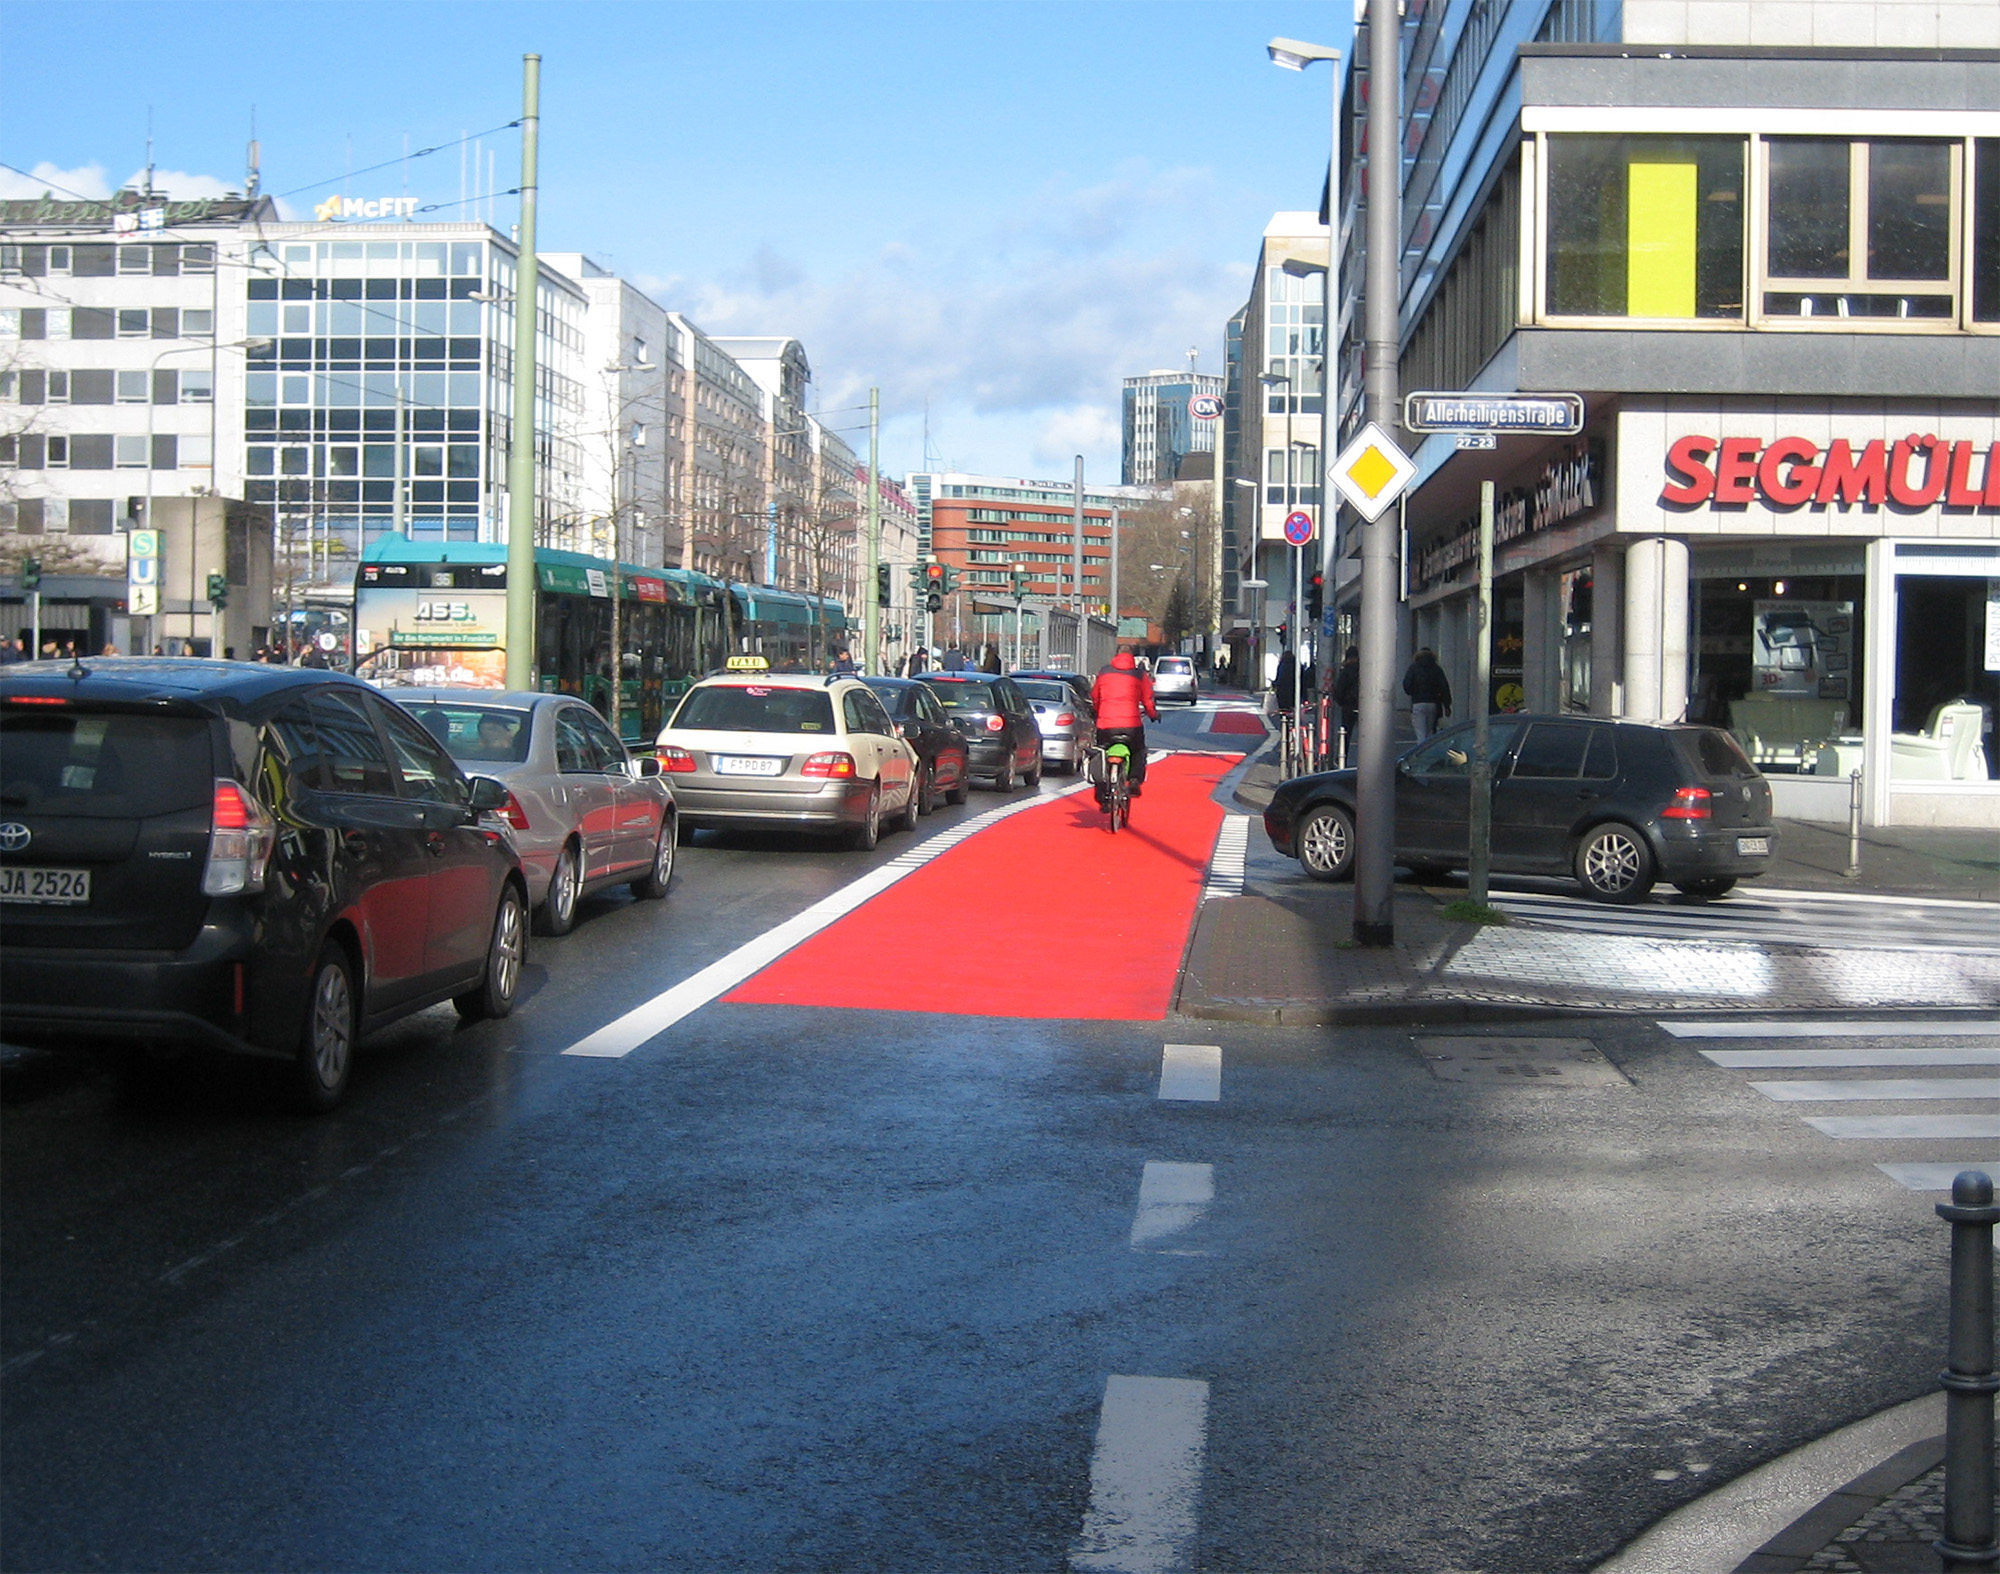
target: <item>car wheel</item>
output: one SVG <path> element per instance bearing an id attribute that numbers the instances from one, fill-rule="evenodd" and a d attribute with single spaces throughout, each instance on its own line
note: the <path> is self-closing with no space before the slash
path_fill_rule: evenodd
<path id="1" fill-rule="evenodd" d="M 1326 805 L 1310 811 L 1299 824 L 1295 837 L 1300 862 L 1306 873 L 1315 879 L 1332 882 L 1348 879 L 1352 875 L 1355 852 L 1354 822 L 1350 814 L 1338 805 Z"/>
<path id="2" fill-rule="evenodd" d="M 1011 756 L 994 779 L 993 790 L 1000 793 L 1012 793 L 1016 786 L 1015 770 Z"/>
<path id="3" fill-rule="evenodd" d="M 525 905 L 519 889 L 510 882 L 503 889 L 493 924 L 488 951 L 479 986 L 452 999 L 455 1009 L 466 1020 L 498 1019 L 510 1015 L 526 958 L 526 924 Z"/>
<path id="4" fill-rule="evenodd" d="M 1584 837 L 1577 849 L 1574 864 L 1576 877 L 1591 898 L 1610 903 L 1625 904 L 1640 901 L 1650 891 L 1655 879 L 1652 855 L 1643 835 L 1628 825 L 1614 822 L 1596 827 Z"/>
<path id="5" fill-rule="evenodd" d="M 359 1016 L 351 961 L 345 947 L 331 940 L 324 945 L 313 970 L 300 1037 L 290 1067 L 292 1097 L 303 1112 L 318 1114 L 332 1109 L 344 1098 L 350 1079 Z"/>
<path id="6" fill-rule="evenodd" d="M 1038 750 L 1035 765 L 1025 779 L 1026 784 L 1031 790 L 1038 789 L 1044 774 L 1045 764 Z"/>
<path id="7" fill-rule="evenodd" d="M 920 810 L 919 797 L 920 784 L 913 779 L 908 789 L 905 805 L 896 817 L 893 823 L 895 829 L 907 832 L 916 832 Z"/>
<path id="8" fill-rule="evenodd" d="M 1710 900 L 1727 894 L 1737 883 L 1736 877 L 1704 877 L 1675 883 L 1677 889 L 1685 895 L 1700 900 Z"/>
<path id="9" fill-rule="evenodd" d="M 865 817 L 862 824 L 851 829 L 848 834 L 848 844 L 852 849 L 865 852 L 873 850 L 878 844 L 881 827 L 880 787 L 878 783 L 871 786 Z"/>
<path id="10" fill-rule="evenodd" d="M 969 801 L 970 785 L 966 763 L 961 761 L 959 772 L 955 785 L 945 795 L 945 800 L 949 805 L 962 806 Z"/>
<path id="11" fill-rule="evenodd" d="M 678 840 L 677 817 L 670 812 L 663 819 L 662 828 L 657 841 L 654 858 L 647 874 L 631 882 L 630 889 L 635 897 L 644 900 L 658 900 L 667 896 L 675 863 Z"/>
<path id="12" fill-rule="evenodd" d="M 927 816 L 935 811 L 938 801 L 936 787 L 934 765 L 927 764 L 921 767 L 916 789 L 917 811 L 920 815 Z"/>
<path id="13" fill-rule="evenodd" d="M 560 851 L 547 896 L 536 913 L 535 928 L 540 935 L 555 937 L 566 935 L 574 928 L 583 887 L 582 866 L 576 843 L 567 841 Z"/>

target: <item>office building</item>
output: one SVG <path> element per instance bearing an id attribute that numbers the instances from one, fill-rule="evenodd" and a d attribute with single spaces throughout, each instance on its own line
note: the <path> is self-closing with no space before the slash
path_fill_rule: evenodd
<path id="1" fill-rule="evenodd" d="M 1168 486 L 1178 479 L 1182 460 L 1190 453 L 1214 451 L 1218 419 L 1196 413 L 1192 401 L 1218 399 L 1223 391 L 1223 377 L 1192 372 L 1155 371 L 1122 380 L 1122 482 L 1129 486 Z"/>

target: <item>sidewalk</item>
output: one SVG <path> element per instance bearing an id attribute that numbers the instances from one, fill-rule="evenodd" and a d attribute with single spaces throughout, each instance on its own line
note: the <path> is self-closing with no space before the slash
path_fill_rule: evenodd
<path id="1" fill-rule="evenodd" d="M 1205 901 L 1183 967 L 1175 1010 L 1190 1017 L 1301 1024 L 1443 1022 L 1567 1012 L 1962 1010 L 2000 1006 L 2000 956 L 1935 949 L 1861 950 L 1834 946 L 1461 923 L 1442 916 L 1454 893 L 1399 884 L 1394 897 L 1395 945 L 1377 949 L 1352 946 L 1353 887 L 1294 879 L 1288 876 L 1242 895 Z M 1940 889 L 1940 870 L 1964 870 L 1971 881 L 1991 847 L 1974 850 L 1952 832 L 1881 838 L 1868 879 L 1852 884 L 1826 874 L 1816 827 L 1785 826 L 1782 834 L 1803 849 L 1771 872 L 1771 886 L 1861 891 L 1872 895 L 1970 895 L 1968 884 Z M 1278 780 L 1269 749 L 1252 758 L 1232 785 L 1235 807 L 1259 812 Z M 1845 866 L 1845 838 L 1839 837 L 1838 865 Z"/>

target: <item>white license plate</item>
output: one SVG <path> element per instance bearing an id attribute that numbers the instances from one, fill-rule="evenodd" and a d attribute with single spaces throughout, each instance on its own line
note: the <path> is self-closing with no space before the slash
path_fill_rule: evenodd
<path id="1" fill-rule="evenodd" d="M 1768 837 L 1759 836 L 1739 836 L 1736 840 L 1736 848 L 1738 856 L 1767 856 L 1770 850 Z"/>
<path id="2" fill-rule="evenodd" d="M 0 901 L 54 905 L 84 905 L 90 900 L 90 871 L 20 866 L 0 866 Z"/>
<path id="3" fill-rule="evenodd" d="M 779 758 L 717 755 L 713 757 L 714 770 L 719 774 L 774 777 L 782 774 L 786 764 L 786 760 Z"/>

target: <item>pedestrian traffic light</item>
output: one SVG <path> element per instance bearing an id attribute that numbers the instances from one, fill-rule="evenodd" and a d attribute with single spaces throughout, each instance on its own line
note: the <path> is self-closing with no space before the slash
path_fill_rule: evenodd
<path id="1" fill-rule="evenodd" d="M 37 590 L 41 582 L 42 572 L 40 559 L 26 558 L 21 563 L 19 579 L 20 589 L 25 592 Z"/>
<path id="2" fill-rule="evenodd" d="M 218 572 L 214 572 L 207 575 L 206 586 L 207 599 L 213 608 L 220 610 L 227 605 L 229 589 L 225 574 Z"/>
<path id="3" fill-rule="evenodd" d="M 877 564 L 876 575 L 876 597 L 878 606 L 887 607 L 891 605 L 892 567 L 888 563 Z"/>
<path id="4" fill-rule="evenodd" d="M 1312 622 L 1317 623 L 1323 616 L 1323 574 L 1316 572 L 1309 577 L 1307 592 L 1307 615 Z"/>

